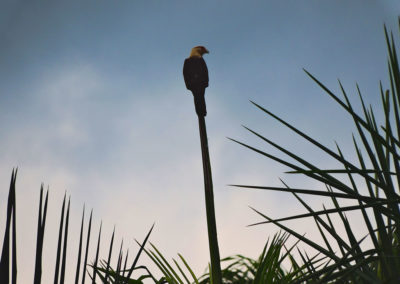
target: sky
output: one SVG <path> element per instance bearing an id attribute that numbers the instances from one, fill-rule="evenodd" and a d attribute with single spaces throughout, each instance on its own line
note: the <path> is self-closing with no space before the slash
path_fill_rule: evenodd
<path id="1" fill-rule="evenodd" d="M 181 253 L 199 276 L 208 263 L 208 253 L 202 166 L 198 126 L 191 93 L 185 88 L 182 75 L 183 62 L 193 46 L 204 45 L 211 52 L 204 56 L 208 66 L 210 81 L 206 96 L 208 114 L 206 119 L 213 176 L 218 235 L 221 257 L 239 253 L 256 258 L 266 242 L 277 230 L 273 225 L 245 227 L 262 219 L 247 207 L 252 206 L 272 217 L 280 217 L 304 211 L 293 197 L 280 193 L 231 188 L 228 184 L 245 184 L 280 186 L 280 177 L 293 186 L 318 188 L 318 183 L 285 173 L 288 169 L 227 139 L 234 138 L 274 154 L 279 153 L 244 129 L 242 125 L 248 126 L 281 145 L 323 166 L 331 167 L 334 163 L 249 102 L 251 100 L 265 107 L 330 147 L 337 141 L 349 157 L 353 155 L 351 144 L 351 119 L 304 73 L 303 67 L 335 92 L 339 92 L 339 78 L 353 101 L 357 103 L 356 81 L 366 101 L 379 109 L 379 80 L 387 87 L 387 60 L 383 24 L 398 34 L 397 18 L 400 13 L 400 2 L 363 0 L 345 1 L 258 1 L 228 0 L 213 1 L 173 0 L 21 1 L 1 0 L 0 8 L 0 235 L 4 233 L 7 194 L 12 169 L 18 166 L 17 189 L 17 218 L 19 283 L 28 283 L 33 277 L 35 237 L 40 184 L 49 188 L 49 213 L 45 236 L 43 282 L 48 283 L 52 278 L 60 209 L 64 193 L 71 197 L 71 230 L 68 256 L 71 262 L 67 269 L 74 269 L 82 208 L 93 209 L 92 245 L 102 220 L 105 247 L 115 226 L 117 248 L 122 240 L 132 255 L 138 248 L 134 239 L 142 240 L 155 221 L 155 227 L 150 239 L 169 259 Z M 288 223 L 301 232 L 313 237 L 316 228 L 306 222 Z M 321 199 L 308 201 L 322 208 Z M 143 264 L 150 264 L 144 255 Z"/>

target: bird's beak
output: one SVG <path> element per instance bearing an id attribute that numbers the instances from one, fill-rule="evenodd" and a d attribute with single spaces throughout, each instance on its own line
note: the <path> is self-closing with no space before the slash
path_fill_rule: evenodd
<path id="1" fill-rule="evenodd" d="M 205 49 L 205 53 L 209 54 L 209 50 Z"/>

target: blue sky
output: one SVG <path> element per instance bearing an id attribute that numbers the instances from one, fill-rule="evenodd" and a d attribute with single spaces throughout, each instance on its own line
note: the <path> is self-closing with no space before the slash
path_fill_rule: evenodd
<path id="1" fill-rule="evenodd" d="M 35 238 L 30 232 L 35 229 L 39 190 L 41 182 L 50 188 L 49 224 L 46 229 L 48 246 L 44 250 L 49 264 L 53 258 L 58 212 L 65 191 L 72 196 L 72 232 L 78 233 L 82 205 L 94 209 L 94 233 L 103 219 L 106 241 L 115 225 L 119 241 L 123 238 L 131 250 L 137 249 L 132 238 L 143 238 L 152 223 L 157 223 L 151 240 L 170 258 L 181 252 L 200 274 L 206 266 L 208 256 L 200 147 L 192 96 L 185 88 L 182 76 L 182 64 L 194 45 L 204 45 L 211 51 L 205 58 L 210 72 L 210 85 L 206 92 L 208 114 L 206 118 L 213 174 L 218 229 L 222 256 L 238 253 L 256 257 L 267 239 L 277 229 L 272 226 L 249 228 L 244 226 L 260 219 L 246 207 L 250 205 L 272 216 L 283 216 L 301 209 L 295 201 L 281 194 L 232 189 L 226 185 L 232 183 L 278 185 L 281 176 L 297 185 L 313 186 L 312 182 L 283 175 L 286 168 L 256 155 L 226 139 L 232 137 L 275 153 L 242 128 L 242 124 L 258 130 L 273 140 L 318 162 L 330 165 L 324 157 L 250 104 L 249 99 L 259 103 L 332 147 L 336 139 L 351 156 L 351 128 L 347 117 L 301 70 L 306 69 L 335 91 L 339 90 L 337 82 L 338 77 L 356 102 L 355 82 L 359 83 L 367 102 L 376 105 L 379 101 L 379 79 L 387 86 L 386 48 L 383 31 L 383 23 L 397 32 L 398 1 L 158 1 L 64 1 L 60 3 L 45 1 L 17 1 L 3 0 L 0 4 L 0 186 L 1 234 L 3 230 L 6 194 L 12 167 L 19 166 L 17 194 L 20 241 L 19 260 L 25 264 L 20 270 L 20 281 L 31 279 Z M 75 256 L 74 246 L 76 237 L 71 236 L 71 259 Z M 304 224 L 293 224 L 306 233 L 308 227 Z"/>

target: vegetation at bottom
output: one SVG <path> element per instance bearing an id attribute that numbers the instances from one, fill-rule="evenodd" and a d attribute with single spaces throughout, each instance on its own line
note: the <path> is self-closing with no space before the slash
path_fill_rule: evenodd
<path id="1" fill-rule="evenodd" d="M 302 175 L 317 182 L 323 189 L 292 187 L 283 182 L 281 187 L 245 185 L 231 185 L 238 188 L 271 191 L 280 191 L 282 195 L 292 194 L 308 213 L 274 219 L 263 213 L 261 209 L 252 209 L 265 220 L 254 225 L 273 223 L 282 231 L 270 237 L 257 259 L 236 255 L 222 259 L 222 283 L 400 283 L 400 194 L 400 69 L 393 35 L 384 28 L 388 51 L 388 66 L 390 86 L 386 89 L 380 84 L 382 117 L 375 117 L 374 107 L 366 105 L 357 85 L 357 90 L 362 111 L 358 113 L 350 102 L 348 95 L 339 81 L 342 98 L 335 94 L 309 72 L 305 71 L 310 78 L 347 113 L 354 123 L 356 131 L 353 136 L 355 160 L 347 158 L 338 144 L 334 150 L 324 145 L 270 111 L 254 102 L 254 106 L 280 123 L 341 165 L 333 169 L 325 169 L 269 139 L 266 135 L 245 127 L 251 133 L 281 152 L 283 157 L 271 154 L 235 139 L 231 140 L 259 154 L 286 166 L 291 169 L 289 173 Z M 101 224 L 97 236 L 95 260 L 88 261 L 90 242 L 92 212 L 89 217 L 86 242 L 83 238 L 85 211 L 83 211 L 75 273 L 75 283 L 143 283 L 146 279 L 155 283 L 215 283 L 207 269 L 203 275 L 197 277 L 183 256 L 179 254 L 177 259 L 167 260 L 156 246 L 148 242 L 154 224 L 142 242 L 137 242 L 138 250 L 132 263 L 128 263 L 128 252 L 123 252 L 121 243 L 116 264 L 111 263 L 114 244 L 114 232 L 109 247 L 108 257 L 100 260 L 99 251 L 101 243 Z M 16 202 L 16 190 L 15 186 L 17 171 L 12 171 L 7 208 L 5 230 L 0 263 L 0 283 L 17 283 Z M 67 260 L 69 215 L 70 201 L 65 196 L 61 207 L 58 242 L 54 267 L 54 283 L 65 283 L 66 264 L 71 265 L 71 260 Z M 48 199 L 48 191 L 45 195 L 41 187 L 38 215 L 34 283 L 41 283 L 42 269 L 42 259 Z M 320 234 L 322 241 L 318 242 L 308 238 L 284 224 L 289 220 L 301 220 L 307 218 L 315 222 L 315 231 Z M 360 237 L 346 215 L 353 212 L 359 212 L 366 234 Z M 139 264 L 141 254 L 147 255 L 155 264 L 162 276 L 158 279 L 147 267 Z M 303 199 L 307 195 L 316 196 L 325 201 L 322 210 L 315 209 Z M 288 246 L 288 238 L 294 239 L 294 244 Z"/>

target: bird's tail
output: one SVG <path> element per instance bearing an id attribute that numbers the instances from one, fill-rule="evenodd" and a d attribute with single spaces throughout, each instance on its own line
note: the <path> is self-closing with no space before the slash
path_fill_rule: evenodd
<path id="1" fill-rule="evenodd" d="M 196 112 L 198 116 L 206 116 L 207 112 L 206 110 L 206 106 L 204 94 L 205 94 L 204 90 L 200 90 L 202 91 L 193 91 L 194 100 L 195 108 Z"/>

